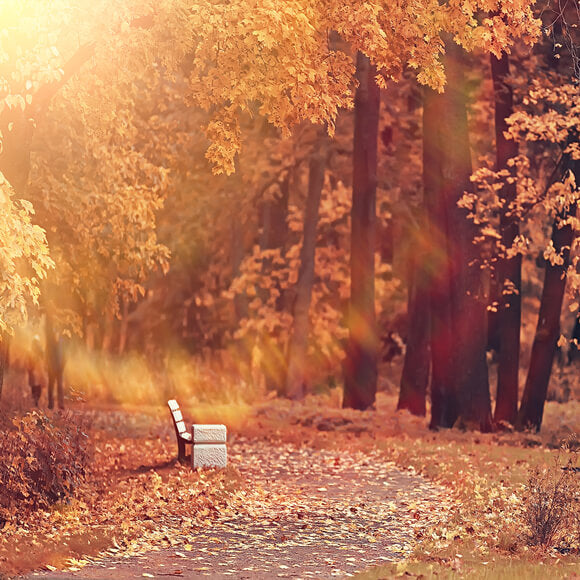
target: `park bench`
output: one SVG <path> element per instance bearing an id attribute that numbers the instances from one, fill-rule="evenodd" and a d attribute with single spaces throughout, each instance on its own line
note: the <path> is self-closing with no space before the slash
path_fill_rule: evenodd
<path id="1" fill-rule="evenodd" d="M 173 399 L 167 403 L 170 410 L 176 434 L 178 449 L 178 460 L 181 462 L 185 462 L 186 458 L 186 445 L 193 445 L 192 434 L 187 429 L 178 402 Z"/>
<path id="2" fill-rule="evenodd" d="M 191 462 L 193 468 L 204 467 L 227 467 L 227 451 L 226 447 L 227 431 L 225 425 L 207 425 L 193 424 L 190 433 L 187 429 L 178 402 L 173 399 L 167 402 L 170 410 L 176 434 L 178 449 L 178 460 L 184 463 L 186 459 L 186 445 L 192 445 Z"/>

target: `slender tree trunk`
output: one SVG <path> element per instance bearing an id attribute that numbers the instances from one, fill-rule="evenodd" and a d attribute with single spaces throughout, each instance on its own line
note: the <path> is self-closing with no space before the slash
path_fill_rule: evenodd
<path id="1" fill-rule="evenodd" d="M 90 319 L 85 325 L 84 333 L 85 341 L 85 345 L 88 351 L 91 352 L 95 350 L 97 341 L 97 326 L 94 320 Z"/>
<path id="2" fill-rule="evenodd" d="M 288 169 L 280 181 L 278 195 L 274 198 L 263 203 L 262 210 L 262 230 L 260 244 L 261 250 L 278 250 L 283 257 L 287 242 L 288 230 L 287 219 L 290 188 L 290 173 Z M 280 393 L 284 393 L 286 373 L 286 365 L 285 354 L 282 349 L 278 336 L 264 336 L 261 341 L 265 352 L 262 361 L 262 371 L 266 381 L 266 387 L 270 390 L 274 389 Z M 275 287 L 279 294 L 275 304 L 275 308 L 277 312 L 283 311 L 285 306 L 284 290 L 280 285 L 277 277 L 274 277 Z M 272 259 L 265 258 L 262 265 L 262 271 L 263 275 L 269 275 L 278 267 Z M 268 290 L 263 290 L 263 300 L 268 299 Z"/>
<path id="3" fill-rule="evenodd" d="M 424 136 L 425 190 L 427 205 L 432 217 L 431 235 L 434 243 L 433 278 L 431 297 L 432 329 L 431 344 L 433 362 L 432 385 L 432 427 L 451 427 L 457 422 L 463 426 L 488 431 L 491 427 L 491 409 L 485 348 L 486 344 L 486 312 L 484 303 L 477 299 L 481 282 L 477 265 L 472 265 L 478 256 L 473 242 L 476 232 L 475 226 L 467 217 L 467 212 L 456 205 L 458 201 L 470 187 L 471 163 L 462 65 L 463 51 L 450 40 L 446 46 L 445 63 L 448 81 L 445 93 L 437 95 L 428 90 L 425 101 Z"/>
<path id="4" fill-rule="evenodd" d="M 113 312 L 107 312 L 104 316 L 102 327 L 101 351 L 107 353 L 111 352 L 113 343 L 114 335 L 114 328 L 115 318 Z"/>
<path id="5" fill-rule="evenodd" d="M 22 194 L 28 180 L 30 168 L 30 154 L 31 150 L 34 124 L 29 111 L 22 111 L 18 108 L 12 109 L 4 108 L 0 118 L 0 131 L 2 135 L 2 147 L 0 151 L 0 170 L 18 195 Z"/>
<path id="6" fill-rule="evenodd" d="M 280 182 L 278 195 L 273 199 L 264 202 L 262 206 L 262 231 L 260 241 L 260 246 L 262 250 L 275 249 L 279 248 L 283 250 L 286 245 L 288 234 L 288 228 L 287 221 L 290 186 L 290 171 L 288 170 Z"/>
<path id="7" fill-rule="evenodd" d="M 530 364 L 521 404 L 517 419 L 517 427 L 521 429 L 531 427 L 539 431 L 541 426 L 545 400 L 558 338 L 560 333 L 560 316 L 566 282 L 566 271 L 569 264 L 569 258 L 570 248 L 576 234 L 570 224 L 560 228 L 555 222 L 552 233 L 552 241 L 555 251 L 562 254 L 564 260 L 563 264 L 552 264 L 546 260 L 545 275 L 537 326 L 532 349 Z M 576 215 L 576 205 L 573 205 L 567 213 L 559 217 L 564 218 Z"/>
<path id="8" fill-rule="evenodd" d="M 120 323 L 119 334 L 118 354 L 123 355 L 126 349 L 128 335 L 129 319 L 129 300 L 123 296 L 122 300 L 121 317 Z"/>
<path id="9" fill-rule="evenodd" d="M 8 369 L 9 365 L 9 355 L 10 337 L 8 333 L 2 332 L 0 335 L 0 398 L 1 398 L 3 387 L 5 374 Z"/>
<path id="10" fill-rule="evenodd" d="M 521 255 L 511 258 L 502 258 L 498 264 L 499 308 L 498 314 L 499 334 L 499 351 L 497 396 L 494 419 L 496 423 L 503 421 L 514 425 L 517 417 L 521 312 Z M 494 88 L 495 102 L 496 170 L 507 168 L 507 161 L 518 154 L 518 147 L 514 140 L 506 139 L 504 133 L 509 129 L 506 120 L 513 112 L 513 97 L 511 88 L 507 80 L 509 73 L 509 57 L 504 53 L 499 60 L 491 54 L 491 65 Z M 506 250 L 512 246 L 519 232 L 519 225 L 517 217 L 511 214 L 510 207 L 516 196 L 516 184 L 506 182 L 502 191 L 503 205 L 500 217 L 500 226 L 502 238 L 502 244 Z"/>
<path id="11" fill-rule="evenodd" d="M 302 399 L 306 393 L 306 369 L 308 338 L 310 327 L 309 313 L 315 269 L 315 260 L 316 238 L 320 202 L 324 181 L 327 158 L 328 143 L 329 139 L 325 128 L 320 128 L 316 146 L 311 157 L 309 167 L 308 192 L 304 217 L 303 240 L 300 256 L 300 265 L 296 287 L 296 292 L 292 310 L 293 322 L 288 349 L 288 361 L 286 381 L 286 395 L 293 399 Z"/>
<path id="12" fill-rule="evenodd" d="M 46 359 L 48 375 L 48 383 L 47 387 L 48 395 L 48 406 L 51 410 L 54 406 L 54 391 L 56 386 L 57 402 L 59 409 L 64 409 L 64 385 L 63 381 L 64 361 L 62 338 L 55 330 L 53 324 L 52 315 L 47 312 L 45 318 L 46 355 Z"/>
<path id="13" fill-rule="evenodd" d="M 427 258 L 426 254 L 419 248 L 419 243 L 415 243 L 412 252 L 411 263 L 409 264 L 407 341 L 397 409 L 408 409 L 413 415 L 426 416 L 426 396 L 430 373 L 430 316 L 428 283 L 424 266 Z"/>
<path id="14" fill-rule="evenodd" d="M 355 97 L 355 116 L 353 166 L 353 199 L 351 215 L 352 226 L 351 241 L 351 288 L 350 307 L 348 319 L 349 335 L 344 366 L 344 391 L 343 406 L 363 410 L 372 406 L 375 402 L 378 376 L 377 366 L 378 348 L 375 308 L 374 256 L 375 252 L 377 164 L 377 146 L 380 103 L 380 91 L 375 81 L 376 70 L 367 57 L 360 52 L 357 56 L 357 76 L 359 83 Z"/>
<path id="15" fill-rule="evenodd" d="M 231 242 L 231 254 L 232 276 L 234 278 L 238 276 L 240 272 L 240 268 L 244 258 L 244 252 L 243 229 L 238 215 L 232 215 Z M 237 294 L 234 299 L 234 310 L 237 323 L 244 318 L 248 318 L 248 297 L 244 294 Z"/>

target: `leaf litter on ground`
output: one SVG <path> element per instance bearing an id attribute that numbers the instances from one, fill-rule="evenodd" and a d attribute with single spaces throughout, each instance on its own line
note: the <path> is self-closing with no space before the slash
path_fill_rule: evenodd
<path id="1" fill-rule="evenodd" d="M 301 405 L 273 399 L 257 407 L 250 421 L 229 435 L 230 468 L 222 471 L 195 471 L 174 462 L 175 444 L 167 416 L 154 414 L 89 411 L 95 415 L 92 437 L 95 445 L 95 458 L 88 481 L 77 499 L 24 521 L 6 526 L 0 539 L 0 568 L 7 574 L 23 572 L 38 563 L 74 571 L 94 562 L 127 561 L 127 556 L 173 549 L 173 557 L 194 562 L 200 575 L 246 569 L 247 574 L 270 574 L 276 565 L 277 575 L 296 577 L 298 559 L 311 565 L 300 569 L 305 576 L 350 574 L 385 561 L 411 556 L 429 559 L 468 542 L 484 559 L 496 550 L 519 552 L 517 541 L 521 526 L 522 492 L 528 466 L 552 455 L 557 439 L 576 427 L 566 422 L 540 436 L 505 433 L 488 435 L 428 431 L 424 420 L 390 410 L 393 400 L 380 397 L 377 411 L 366 413 L 337 409 L 324 397 L 310 398 Z M 284 559 L 294 549 L 295 558 Z M 449 567 L 458 558 L 449 558 Z"/>

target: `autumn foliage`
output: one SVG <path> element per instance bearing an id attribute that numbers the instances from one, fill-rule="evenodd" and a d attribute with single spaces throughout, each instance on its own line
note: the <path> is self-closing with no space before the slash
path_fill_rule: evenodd
<path id="1" fill-rule="evenodd" d="M 454 490 L 454 501 L 468 505 L 463 515 L 450 506 L 450 523 L 433 529 L 435 547 L 474 535 L 488 548 L 516 553 L 517 542 L 564 549 L 563 532 L 578 524 L 568 513 L 577 493 L 571 472 L 532 470 L 525 499 L 519 482 L 484 483 L 491 459 L 472 476 L 467 465 L 459 477 L 447 464 L 454 439 L 476 447 L 480 434 L 494 451 L 506 442 L 519 450 L 542 428 L 547 400 L 577 400 L 580 272 L 579 221 L 580 145 L 578 2 L 536 4 L 531 0 L 310 1 L 306 0 L 7 0 L 0 5 L 0 396 L 5 383 L 0 450 L 0 519 L 17 538 L 19 521 L 33 513 L 58 514 L 74 528 L 98 514 L 99 526 L 119 526 L 129 543 L 142 532 L 141 523 L 181 517 L 179 500 L 193 504 L 195 516 L 180 521 L 183 531 L 244 509 L 236 472 L 214 476 L 211 483 L 194 473 L 172 470 L 172 450 L 161 425 L 145 436 L 143 450 L 126 439 L 125 410 L 114 434 L 97 426 L 89 434 L 79 417 L 93 413 L 100 420 L 126 406 L 155 407 L 176 396 L 197 420 L 265 423 L 269 412 L 317 442 L 328 431 L 347 449 L 361 438 L 393 437 L 392 461 L 409 464 Z M 64 384 L 71 415 L 45 413 L 47 382 Z M 299 417 L 313 393 L 324 397 L 331 417 Z M 136 505 L 132 513 L 105 483 L 110 474 Z M 397 395 L 398 414 L 378 419 L 376 405 Z M 428 450 L 444 460 L 435 476 L 422 453 L 433 436 Z M 523 522 L 531 529 L 526 540 L 517 529 Z M 6 389 L 19 403 L 7 409 Z M 158 460 L 140 463 L 141 452 Z M 267 437 L 281 434 L 270 424 Z"/>

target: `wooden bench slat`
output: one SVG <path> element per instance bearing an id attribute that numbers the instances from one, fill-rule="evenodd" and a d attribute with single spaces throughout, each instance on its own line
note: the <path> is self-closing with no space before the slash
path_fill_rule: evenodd
<path id="1" fill-rule="evenodd" d="M 188 432 L 183 416 L 178 403 L 175 399 L 172 399 L 167 402 L 169 408 L 171 412 L 171 415 L 176 433 L 178 448 L 178 459 L 181 461 L 186 461 L 185 444 L 193 445 L 193 441 L 192 434 Z"/>

